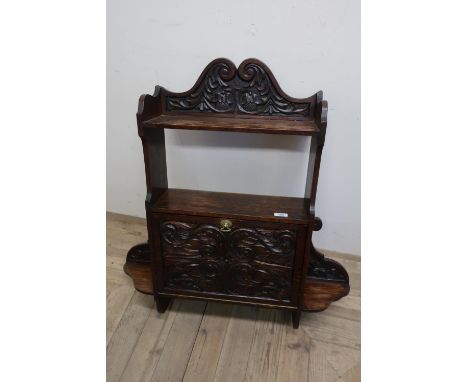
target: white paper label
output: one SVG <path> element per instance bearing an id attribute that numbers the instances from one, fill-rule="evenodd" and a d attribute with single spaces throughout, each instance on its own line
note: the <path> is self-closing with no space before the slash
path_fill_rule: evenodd
<path id="1" fill-rule="evenodd" d="M 288 217 L 288 214 L 286 213 L 275 212 L 274 215 L 276 217 Z"/>

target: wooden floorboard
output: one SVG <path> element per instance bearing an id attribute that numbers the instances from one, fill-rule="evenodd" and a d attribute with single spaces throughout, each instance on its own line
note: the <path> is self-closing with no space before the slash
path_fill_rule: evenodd
<path id="1" fill-rule="evenodd" d="M 127 251 L 131 246 L 146 241 L 146 228 L 144 219 L 111 213 L 107 213 L 107 382 L 135 382 L 184 381 L 195 382 L 226 381 L 329 382 L 342 381 L 353 382 L 360 381 L 360 315 L 361 309 L 360 256 L 324 251 L 325 255 L 342 263 L 349 272 L 351 288 L 350 295 L 334 303 L 322 313 L 303 313 L 299 330 L 292 329 L 291 314 L 283 311 L 225 304 L 183 300 L 174 300 L 163 315 L 156 311 L 152 297 L 135 291 L 129 277 L 125 275 L 122 269 Z"/>
<path id="2" fill-rule="evenodd" d="M 213 381 L 215 376 L 221 352 L 224 342 L 234 306 L 230 304 L 226 304 L 208 303 L 191 355 L 184 377 L 184 381 L 188 382 L 209 381 Z"/>
<path id="3" fill-rule="evenodd" d="M 257 313 L 257 309 L 247 306 L 241 306 L 239 305 L 234 307 L 224 340 L 213 381 L 220 382 L 242 381 L 244 380 L 250 354 L 255 328 Z"/>
<path id="4" fill-rule="evenodd" d="M 249 356 L 248 364 L 244 381 L 254 382 L 259 381 L 276 381 L 277 379 L 279 357 L 281 352 L 281 345 L 282 334 L 285 328 L 283 321 L 285 318 L 283 312 L 271 309 L 259 309 L 256 324 Z"/>

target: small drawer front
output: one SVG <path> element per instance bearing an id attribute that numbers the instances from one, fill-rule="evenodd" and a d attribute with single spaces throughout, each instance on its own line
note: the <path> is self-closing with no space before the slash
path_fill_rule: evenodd
<path id="1" fill-rule="evenodd" d="M 268 298 L 283 301 L 290 301 L 293 281 L 293 267 L 296 250 L 297 231 L 284 225 L 274 226 L 237 220 L 228 221 L 233 224 L 229 229 L 220 224 L 220 219 L 212 218 L 199 219 L 196 221 L 179 216 L 165 217 L 159 221 L 161 252 L 163 269 L 164 289 L 212 293 L 239 296 Z"/>

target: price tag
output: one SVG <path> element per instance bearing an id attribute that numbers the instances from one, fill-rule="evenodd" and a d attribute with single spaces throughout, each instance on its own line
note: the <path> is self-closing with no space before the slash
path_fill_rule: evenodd
<path id="1" fill-rule="evenodd" d="M 274 215 L 276 217 L 288 217 L 288 214 L 286 213 L 275 212 Z"/>

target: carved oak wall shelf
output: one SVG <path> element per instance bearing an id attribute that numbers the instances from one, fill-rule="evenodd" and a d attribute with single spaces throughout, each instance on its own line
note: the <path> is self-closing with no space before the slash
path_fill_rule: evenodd
<path id="1" fill-rule="evenodd" d="M 147 192 L 146 203 L 148 242 L 130 248 L 124 270 L 132 277 L 136 290 L 154 295 L 158 311 L 164 312 L 171 298 L 187 298 L 255 305 L 290 310 L 292 314 L 294 327 L 298 328 L 301 311 L 322 311 L 331 303 L 349 293 L 349 279 L 346 270 L 338 263 L 325 257 L 315 249 L 312 243 L 312 233 L 321 229 L 322 222 L 315 214 L 315 203 L 321 156 L 325 138 L 327 122 L 327 101 L 323 100 L 321 91 L 308 98 L 296 99 L 288 96 L 282 91 L 270 70 L 257 59 L 246 59 L 238 68 L 228 59 L 216 59 L 207 66 L 192 89 L 183 93 L 174 93 L 157 86 L 153 95 L 140 96 L 137 115 L 138 133 L 142 140 L 145 164 Z M 312 136 L 304 198 L 266 196 L 174 189 L 168 188 L 164 129 L 179 129 L 298 135 Z"/>

